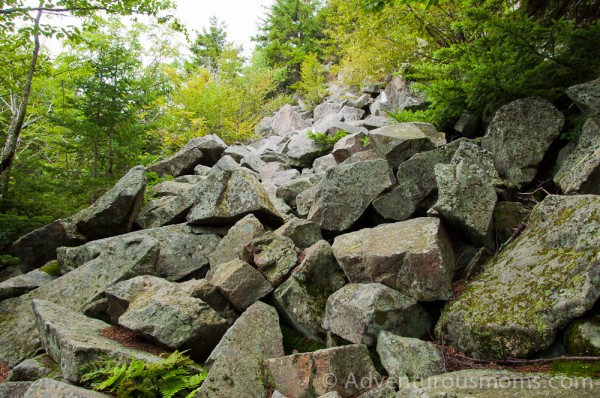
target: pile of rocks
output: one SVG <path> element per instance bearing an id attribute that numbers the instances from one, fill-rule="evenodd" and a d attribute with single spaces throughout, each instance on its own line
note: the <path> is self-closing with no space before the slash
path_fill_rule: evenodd
<path id="1" fill-rule="evenodd" d="M 116 324 L 168 350 L 185 350 L 210 370 L 197 397 L 372 397 L 461 395 L 460 390 L 438 388 L 443 377 L 456 381 L 471 377 L 514 380 L 514 375 L 501 372 L 446 374 L 444 358 L 431 336 L 471 356 L 482 358 L 532 357 L 548 354 L 599 355 L 600 323 L 592 310 L 600 295 L 600 146 L 600 79 L 566 92 L 589 118 L 578 141 L 564 150 L 557 163 L 554 181 L 566 196 L 550 195 L 535 205 L 518 202 L 518 193 L 531 186 L 563 129 L 564 117 L 548 100 L 525 97 L 498 110 L 482 139 L 463 138 L 448 144 L 432 125 L 424 123 L 397 123 L 378 115 L 382 105 L 402 109 L 421 105 L 397 78 L 384 90 L 373 84 L 351 99 L 332 98 L 309 113 L 288 105 L 259 125 L 264 137 L 248 145 L 225 145 L 216 135 L 192 139 L 180 152 L 147 168 L 135 167 L 93 205 L 68 219 L 56 221 L 21 238 L 12 248 L 21 260 L 22 275 L 0 283 L 0 361 L 14 368 L 9 382 L 0 384 L 0 396 L 96 397 L 104 395 L 76 387 L 87 365 L 101 358 L 159 360 L 155 355 L 120 345 L 102 334 Z M 326 152 L 308 137 L 311 131 L 332 135 L 341 130 L 350 133 Z M 303 353 L 300 346 L 289 347 L 289 330 L 323 349 Z M 59 377 L 47 378 L 51 371 L 34 358 L 43 349 L 59 366 Z M 144 201 L 147 171 L 171 178 L 151 187 L 152 197 Z M 464 293 L 453 295 L 453 283 L 470 278 Z M 38 269 L 50 262 L 61 274 L 52 277 Z M 543 392 L 551 390 L 552 377 L 539 375 Z M 572 396 L 572 390 L 553 391 L 560 396 Z M 469 396 L 487 396 L 482 388 Z"/>

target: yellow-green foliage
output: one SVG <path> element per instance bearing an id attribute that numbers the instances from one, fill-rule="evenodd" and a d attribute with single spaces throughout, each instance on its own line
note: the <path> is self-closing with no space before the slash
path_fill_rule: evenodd
<path id="1" fill-rule="evenodd" d="M 346 130 L 339 130 L 333 136 L 329 136 L 329 135 L 325 133 L 315 132 L 308 132 L 307 137 L 312 140 L 325 152 L 330 151 L 337 142 L 338 141 L 349 134 Z"/>
<path id="2" fill-rule="evenodd" d="M 179 397 L 194 397 L 205 379 L 207 374 L 206 370 L 192 371 L 197 365 L 182 353 L 176 351 L 159 362 L 147 363 L 135 359 L 128 363 L 118 363 L 114 361 L 103 361 L 93 365 L 93 369 L 82 377 L 82 381 L 96 390 L 114 393 L 118 398 L 141 397 L 149 398 L 160 397 L 164 398 Z"/>
<path id="3" fill-rule="evenodd" d="M 310 53 L 301 64 L 300 76 L 300 80 L 295 84 L 293 86 L 299 93 L 310 108 L 314 109 L 317 105 L 323 101 L 327 93 L 327 87 L 325 83 L 325 78 L 322 66 L 319 62 L 316 53 Z"/>

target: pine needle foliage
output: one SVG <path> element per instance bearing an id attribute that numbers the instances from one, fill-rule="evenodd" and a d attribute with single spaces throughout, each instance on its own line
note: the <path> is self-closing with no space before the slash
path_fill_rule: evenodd
<path id="1" fill-rule="evenodd" d="M 160 361 L 153 363 L 146 363 L 140 360 L 134 359 L 127 363 L 120 363 L 113 360 L 100 361 L 92 365 L 91 370 L 82 377 L 82 381 L 95 390 L 107 392 L 114 394 L 120 398 L 194 398 L 207 374 L 206 370 L 202 370 L 188 357 L 184 353 L 176 351 Z M 193 371 L 198 368 L 198 372 Z"/>

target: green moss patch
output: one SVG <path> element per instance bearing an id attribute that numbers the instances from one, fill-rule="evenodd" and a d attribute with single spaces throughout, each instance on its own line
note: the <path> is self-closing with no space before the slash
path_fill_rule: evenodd
<path id="1" fill-rule="evenodd" d="M 557 361 L 553 362 L 552 367 L 553 373 L 564 375 L 571 377 L 579 377 L 596 379 L 600 379 L 600 361 L 594 361 L 590 362 L 569 360 L 570 361 Z"/>

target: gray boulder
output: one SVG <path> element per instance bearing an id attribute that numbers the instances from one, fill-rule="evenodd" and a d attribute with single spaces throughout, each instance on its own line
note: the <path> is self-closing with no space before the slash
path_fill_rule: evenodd
<path id="1" fill-rule="evenodd" d="M 148 362 L 159 362 L 160 357 L 141 351 L 126 347 L 115 341 L 102 336 L 102 331 L 111 326 L 104 322 L 84 316 L 51 302 L 42 300 L 33 300 L 32 304 L 37 328 L 45 350 L 60 366 L 63 377 L 68 381 L 76 383 L 80 382 L 83 374 L 88 371 L 94 362 L 99 360 L 112 359 L 119 361 L 126 361 L 134 358 Z"/>
<path id="2" fill-rule="evenodd" d="M 325 151 L 316 142 L 308 137 L 309 130 L 303 130 L 300 132 L 293 135 L 283 151 L 291 160 L 294 166 L 303 167 L 310 167 L 315 159 L 323 155 Z"/>
<path id="3" fill-rule="evenodd" d="M 236 222 L 248 214 L 252 213 L 263 222 L 270 225 L 280 226 L 283 222 L 282 218 L 271 202 L 267 193 L 254 174 L 248 170 L 241 169 L 232 171 L 216 171 L 210 175 L 204 183 L 203 188 L 194 205 L 187 217 L 188 223 L 192 225 L 222 225 Z"/>
<path id="4" fill-rule="evenodd" d="M 288 104 L 287 104 L 274 115 L 272 123 L 272 129 L 276 135 L 285 136 L 289 135 L 295 131 L 310 127 L 311 123 L 306 120 Z"/>
<path id="5" fill-rule="evenodd" d="M 530 216 L 528 227 L 488 263 L 479 277 L 468 285 L 465 291 L 445 308 L 436 328 L 437 336 L 444 336 L 445 341 L 470 355 L 488 358 L 526 357 L 549 347 L 555 339 L 557 332 L 590 309 L 600 296 L 600 271 L 597 244 L 600 208 L 600 197 L 591 195 L 583 196 L 556 196 L 550 195 L 538 204 Z"/>
<path id="6" fill-rule="evenodd" d="M 337 114 L 341 108 L 341 104 L 337 103 L 324 102 L 324 103 L 317 105 L 314 110 L 314 118 L 316 122 L 331 114 Z"/>
<path id="7" fill-rule="evenodd" d="M 26 274 L 17 276 L 0 283 L 0 301 L 13 297 L 17 297 L 37 288 L 52 281 L 58 277 L 51 275 L 41 270 L 34 270 Z"/>
<path id="8" fill-rule="evenodd" d="M 578 140 L 577 145 L 574 150 L 561 165 L 560 169 L 554 178 L 555 182 L 562 190 L 566 194 L 576 193 L 600 195 L 600 131 L 599 122 L 592 119 L 588 119 L 583 127 L 582 133 Z"/>
<path id="9" fill-rule="evenodd" d="M 352 283 L 361 283 L 378 282 L 397 290 L 420 301 L 448 300 L 452 293 L 452 284 L 455 266 L 453 250 L 450 240 L 439 219 L 433 218 L 415 218 L 407 221 L 383 225 L 346 234 L 336 237 L 333 244 L 333 252 L 342 269 Z"/>
<path id="10" fill-rule="evenodd" d="M 6 381 L 33 381 L 41 379 L 45 377 L 55 377 L 60 376 L 60 370 L 58 364 L 55 363 L 53 359 L 44 353 L 34 358 L 26 359 L 13 368 Z"/>
<path id="11" fill-rule="evenodd" d="M 427 135 L 413 123 L 398 123 L 372 130 L 369 134 L 370 141 L 375 152 L 381 157 L 387 160 L 391 168 L 396 171 L 401 163 L 407 160 L 416 153 L 428 151 L 435 148 L 435 145 Z"/>
<path id="12" fill-rule="evenodd" d="M 475 245 L 494 246 L 492 237 L 493 215 L 497 199 L 497 195 L 491 178 L 480 166 L 463 158 L 459 163 L 449 165 L 441 164 L 435 165 L 435 171 L 438 188 L 438 200 L 432 208 L 447 222 L 464 233 Z"/>
<path id="13" fill-rule="evenodd" d="M 235 170 L 242 167 L 239 163 L 234 160 L 231 156 L 225 155 L 224 154 L 217 162 L 213 167 L 213 168 L 223 170 Z"/>
<path id="14" fill-rule="evenodd" d="M 334 146 L 332 150 L 332 154 L 337 163 L 341 163 L 345 160 L 349 158 L 352 154 L 363 151 L 367 149 L 371 149 L 369 145 L 365 146 L 363 141 L 367 135 L 364 133 L 356 133 L 344 137 L 339 140 Z"/>
<path id="15" fill-rule="evenodd" d="M 426 105 L 425 101 L 421 98 L 412 93 L 406 81 L 403 76 L 395 76 L 388 84 L 379 97 L 378 97 L 381 103 L 381 107 L 385 110 L 391 112 L 399 112 L 406 109 L 409 110 L 423 109 Z"/>
<path id="16" fill-rule="evenodd" d="M 363 133 L 365 134 L 369 131 L 363 127 L 357 126 L 353 124 L 341 121 L 341 115 L 331 115 L 314 124 L 312 131 L 326 134 L 330 136 L 334 136 L 338 131 L 343 130 L 351 134 L 358 133 Z"/>
<path id="17" fill-rule="evenodd" d="M 308 214 L 308 220 L 319 224 L 322 229 L 332 231 L 344 231 L 353 225 L 360 217 L 370 204 L 379 194 L 393 185 L 395 180 L 386 161 L 380 159 L 346 164 L 341 164 L 334 168 L 328 170 L 324 178 L 315 188 L 317 194 Z M 297 201 L 301 198 L 299 194 Z"/>
<path id="18" fill-rule="evenodd" d="M 536 175 L 539 165 L 552 142 L 557 139 L 564 125 L 564 116 L 547 100 L 537 97 L 531 97 L 515 101 L 499 109 L 494 116 L 482 141 L 482 147 L 494 155 L 494 164 L 501 178 L 503 178 L 520 187 L 530 183 Z"/>
<path id="19" fill-rule="evenodd" d="M 256 238 L 244 248 L 244 257 L 246 261 L 256 267 L 264 276 L 272 286 L 277 287 L 284 281 L 298 262 L 298 253 L 293 241 L 289 238 L 284 236 L 278 235 L 272 232 L 265 232 L 264 234 Z"/>
<path id="20" fill-rule="evenodd" d="M 126 233 L 130 231 L 134 222 L 137 217 L 142 205 L 147 180 L 145 175 L 143 166 L 137 166 L 133 168 L 123 177 L 108 191 L 97 200 L 94 204 L 74 215 L 73 220 L 78 230 L 89 240 L 94 240 Z"/>
<path id="21" fill-rule="evenodd" d="M 242 312 L 254 303 L 268 294 L 273 290 L 272 286 L 260 272 L 249 264 L 242 260 L 235 260 L 219 265 L 208 277 L 208 281 L 218 289 L 218 290 L 237 310 Z"/>
<path id="22" fill-rule="evenodd" d="M 276 191 L 276 197 L 281 199 L 285 201 L 289 206 L 296 207 L 296 198 L 300 193 L 313 186 L 317 183 L 322 179 L 322 175 L 315 174 L 311 174 L 304 177 L 296 178 L 286 182 L 279 186 Z"/>
<path id="23" fill-rule="evenodd" d="M 211 269 L 215 269 L 219 265 L 231 261 L 243 258 L 243 250 L 246 245 L 252 242 L 252 240 L 264 234 L 265 230 L 263 226 L 257 218 L 253 215 L 249 214 L 236 223 L 228 232 L 226 236 L 220 241 L 216 249 L 211 253 L 209 257 Z"/>
<path id="24" fill-rule="evenodd" d="M 566 91 L 567 95 L 577 106 L 584 115 L 589 115 L 598 119 L 600 119 L 600 79 L 596 79 L 588 82 L 570 87 Z"/>
<path id="25" fill-rule="evenodd" d="M 77 246 L 85 243 L 86 238 L 82 235 L 77 230 L 73 222 L 69 219 L 64 220 L 60 219 L 45 226 L 35 230 L 23 236 L 13 243 L 12 247 L 12 251 L 15 256 L 19 257 L 21 271 L 25 273 L 42 266 L 51 260 L 56 259 L 56 248 L 63 246 Z"/>
<path id="26" fill-rule="evenodd" d="M 355 344 L 361 343 L 370 346 L 375 346 L 380 331 L 388 331 L 401 336 L 421 338 L 425 336 L 432 325 L 432 320 L 425 310 L 419 305 L 415 299 L 379 283 L 369 284 L 348 284 L 330 296 L 327 301 L 323 328 Z"/>
<path id="27" fill-rule="evenodd" d="M 366 119 L 354 122 L 351 122 L 351 124 L 361 127 L 365 127 L 369 130 L 373 130 L 379 128 L 389 125 L 393 123 L 392 119 L 382 116 L 369 115 Z"/>
<path id="28" fill-rule="evenodd" d="M 48 397 L 57 398 L 106 398 L 111 396 L 104 394 L 89 390 L 49 378 L 45 378 L 33 382 L 24 395 L 23 398 L 50 398 Z"/>
<path id="29" fill-rule="evenodd" d="M 465 137 L 470 138 L 474 138 L 477 134 L 480 123 L 480 119 L 478 115 L 473 113 L 468 112 L 464 111 L 461 115 L 459 119 L 454 126 L 454 129 L 460 133 Z"/>
<path id="30" fill-rule="evenodd" d="M 121 281 L 140 275 L 153 274 L 159 255 L 159 244 L 155 239 L 148 237 L 131 237 L 114 241 L 108 248 L 95 258 L 69 273 L 23 296 L 0 302 L 0 356 L 0 360 L 10 366 L 14 366 L 26 358 L 34 356 L 41 346 L 40 340 L 35 329 L 35 322 L 30 302 L 34 299 L 48 300 L 77 312 L 82 312 L 91 304 L 104 297 L 104 291 L 110 286 Z"/>
<path id="31" fill-rule="evenodd" d="M 332 154 L 329 154 L 318 158 L 314 160 L 313 164 L 313 168 L 316 174 L 317 173 L 323 173 L 327 171 L 327 170 L 336 166 L 337 164 Z"/>
<path id="32" fill-rule="evenodd" d="M 514 202 L 504 201 L 502 202 L 498 202 L 494 210 L 494 225 L 496 238 L 500 244 L 502 244 L 518 233 L 531 210 L 519 202 Z"/>
<path id="33" fill-rule="evenodd" d="M 189 350 L 191 356 L 199 360 L 204 360 L 216 345 L 228 328 L 228 322 L 223 318 L 207 303 L 188 294 L 177 284 L 152 276 L 139 276 L 112 286 L 105 291 L 109 304 L 109 314 L 114 322 L 142 336 L 167 347 L 172 350 Z"/>
<path id="34" fill-rule="evenodd" d="M 213 351 L 205 364 L 209 369 L 208 375 L 196 397 L 201 398 L 261 397 L 267 396 L 268 390 L 263 381 L 263 362 L 269 358 L 276 358 L 284 356 L 283 339 L 279 325 L 279 319 L 275 309 L 261 302 L 257 302 L 246 310 L 230 329 L 226 333 L 218 345 Z"/>
<path id="35" fill-rule="evenodd" d="M 364 388 L 360 385 L 360 381 L 369 380 L 374 384 L 380 382 L 381 376 L 377 371 L 370 357 L 367 347 L 359 344 L 320 350 L 314 352 L 297 354 L 278 358 L 269 359 L 265 361 L 265 367 L 268 378 L 274 388 L 281 392 L 284 396 L 298 398 L 315 398 L 333 392 L 344 398 L 349 398 L 354 396 Z"/>
<path id="36" fill-rule="evenodd" d="M 204 156 L 202 163 L 207 166 L 212 166 L 219 160 L 227 146 L 217 135 L 212 134 L 199 137 L 193 138 L 183 147 L 181 151 L 185 151 L 194 148 L 200 149 Z"/>
<path id="37" fill-rule="evenodd" d="M 275 234 L 286 237 L 291 239 L 296 247 L 300 249 L 305 249 L 310 247 L 322 239 L 321 231 L 318 225 L 306 220 L 296 218 L 292 218 L 281 227 L 275 231 Z"/>
<path id="38" fill-rule="evenodd" d="M 600 316 L 597 315 L 590 318 L 578 320 L 572 323 L 567 329 L 565 336 L 565 341 L 568 354 L 575 356 L 596 356 L 600 355 Z"/>
<path id="39" fill-rule="evenodd" d="M 259 122 L 256 127 L 255 130 L 256 134 L 263 136 L 265 136 L 270 135 L 274 133 L 273 130 L 272 126 L 273 122 L 273 117 L 263 117 Z"/>
<path id="40" fill-rule="evenodd" d="M 327 298 L 346 284 L 345 277 L 336 261 L 330 245 L 325 241 L 321 240 L 306 250 L 304 254 L 304 259 L 291 275 L 289 279 L 276 289 L 274 293 L 274 299 L 279 312 L 299 331 L 312 340 L 323 342 L 326 332 L 321 326 L 324 317 Z"/>
<path id="41" fill-rule="evenodd" d="M 25 394 L 30 386 L 31 386 L 32 382 L 2 382 L 0 385 L 0 398 L 22 398 Z"/>
<path id="42" fill-rule="evenodd" d="M 389 375 L 399 380 L 404 376 L 412 381 L 424 379 L 434 375 L 445 373 L 446 369 L 445 362 L 442 352 L 432 343 L 409 337 L 402 337 L 382 330 L 378 337 L 376 349 L 382 363 Z"/>
<path id="43" fill-rule="evenodd" d="M 225 149 L 222 156 L 230 156 L 234 160 L 239 163 L 240 163 L 243 158 L 247 156 L 256 154 L 256 149 L 248 146 L 242 145 L 233 145 Z"/>
<path id="44" fill-rule="evenodd" d="M 154 197 L 159 198 L 172 196 L 176 196 L 180 195 L 184 193 L 190 188 L 192 184 L 185 182 L 179 182 L 172 180 L 167 180 L 155 185 L 151 189 Z"/>
<path id="45" fill-rule="evenodd" d="M 361 108 L 367 105 L 368 101 L 371 98 L 367 95 L 361 97 L 354 103 L 349 106 L 343 106 L 338 113 L 342 118 L 343 122 L 349 122 L 354 121 L 361 120 L 365 113 L 365 111 Z M 361 104 L 363 106 L 357 106 Z"/>
<path id="46" fill-rule="evenodd" d="M 306 218 L 308 215 L 313 205 L 316 201 L 320 192 L 322 185 L 322 180 L 319 183 L 312 186 L 299 193 L 296 197 L 296 212 L 299 217 Z"/>
<path id="47" fill-rule="evenodd" d="M 154 172 L 159 177 L 171 176 L 176 177 L 186 174 L 192 173 L 195 167 L 202 162 L 204 155 L 200 148 L 194 147 L 182 149 L 173 155 L 163 160 L 157 162 L 145 168 L 147 172 Z"/>

